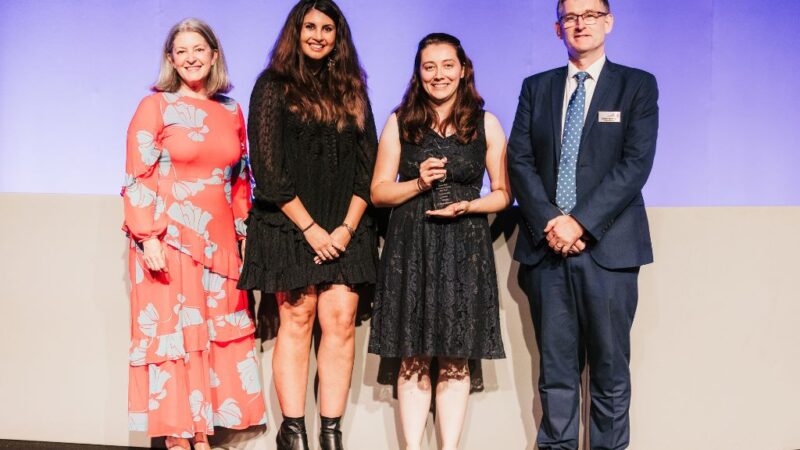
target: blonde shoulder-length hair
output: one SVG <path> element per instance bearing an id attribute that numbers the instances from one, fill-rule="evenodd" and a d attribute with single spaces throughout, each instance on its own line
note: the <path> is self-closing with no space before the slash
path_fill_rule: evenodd
<path id="1" fill-rule="evenodd" d="M 217 60 L 213 65 L 206 80 L 206 88 L 209 98 L 216 94 L 229 92 L 232 87 L 229 77 L 223 51 L 218 39 L 209 25 L 199 19 L 187 18 L 178 23 L 171 28 L 164 43 L 161 59 L 159 74 L 156 83 L 152 86 L 152 90 L 158 92 L 175 92 L 180 88 L 181 80 L 177 72 L 172 65 L 171 55 L 176 36 L 182 32 L 195 32 L 203 36 L 210 48 L 217 53 Z"/>

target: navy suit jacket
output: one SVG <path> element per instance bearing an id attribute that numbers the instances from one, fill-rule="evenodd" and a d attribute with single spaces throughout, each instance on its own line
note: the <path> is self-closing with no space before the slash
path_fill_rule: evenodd
<path id="1" fill-rule="evenodd" d="M 589 239 L 586 250 L 599 265 L 609 269 L 636 267 L 653 261 L 648 221 L 641 191 L 649 175 L 655 155 L 658 124 L 658 90 L 655 76 L 644 71 L 615 64 L 607 60 L 600 74 L 584 124 L 576 172 L 577 202 L 570 214 L 583 226 Z M 567 72 L 567 66 L 530 76 L 523 83 L 518 107 L 508 145 L 508 166 L 512 190 L 521 211 L 522 222 L 513 258 L 523 264 L 536 265 L 550 250 L 543 231 L 549 220 L 561 214 L 555 203 L 557 174 L 561 148 L 562 111 Z M 598 122 L 599 111 L 622 113 L 619 122 Z"/>

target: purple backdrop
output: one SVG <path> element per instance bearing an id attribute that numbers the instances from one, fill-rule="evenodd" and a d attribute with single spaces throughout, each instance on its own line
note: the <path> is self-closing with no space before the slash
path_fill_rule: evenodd
<path id="1" fill-rule="evenodd" d="M 209 22 L 221 38 L 235 87 L 231 94 L 246 107 L 250 91 L 293 1 L 281 0 L 198 1 L 4 0 L 0 2 L 0 192 L 27 192 L 111 194 L 118 192 L 123 173 L 124 135 L 132 113 L 156 75 L 160 48 L 168 28 L 183 17 L 196 16 Z M 766 5 L 756 0 L 644 2 L 628 0 L 611 2 L 617 23 L 606 48 L 610 60 L 655 72 L 661 88 L 661 126 L 656 166 L 644 193 L 650 206 L 770 205 L 800 205 L 800 178 L 793 173 L 800 164 L 800 156 L 791 133 L 800 127 L 799 59 L 800 35 L 794 32 L 800 8 L 798 0 L 775 0 Z M 553 33 L 554 1 L 460 0 L 381 2 L 370 0 L 340 0 L 351 25 L 362 62 L 369 75 L 370 91 L 379 127 L 398 102 L 409 77 L 417 40 L 430 31 L 447 31 L 460 37 L 476 65 L 478 86 L 490 109 L 510 131 L 521 81 L 527 75 L 565 63 L 565 51 Z"/>

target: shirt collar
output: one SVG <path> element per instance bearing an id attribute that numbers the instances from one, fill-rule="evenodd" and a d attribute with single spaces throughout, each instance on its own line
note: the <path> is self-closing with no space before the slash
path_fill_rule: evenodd
<path id="1" fill-rule="evenodd" d="M 596 61 L 585 70 L 584 71 L 589 73 L 590 78 L 596 82 L 598 80 L 603 67 L 606 61 L 606 57 L 604 53 L 601 58 Z M 574 75 L 581 71 L 574 65 L 572 61 L 569 61 L 568 66 L 568 72 L 567 76 L 569 80 L 573 79 Z"/>

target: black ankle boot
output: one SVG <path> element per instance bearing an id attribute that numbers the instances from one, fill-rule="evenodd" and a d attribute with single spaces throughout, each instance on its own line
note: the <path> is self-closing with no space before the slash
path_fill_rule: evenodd
<path id="1" fill-rule="evenodd" d="M 341 417 L 331 418 L 321 416 L 321 427 L 319 439 L 320 445 L 320 450 L 344 450 L 342 442 L 341 421 Z"/>
<path id="2" fill-rule="evenodd" d="M 304 417 L 296 418 L 284 417 L 283 421 L 278 431 L 276 439 L 277 450 L 308 450 L 309 446 L 306 431 Z"/>

